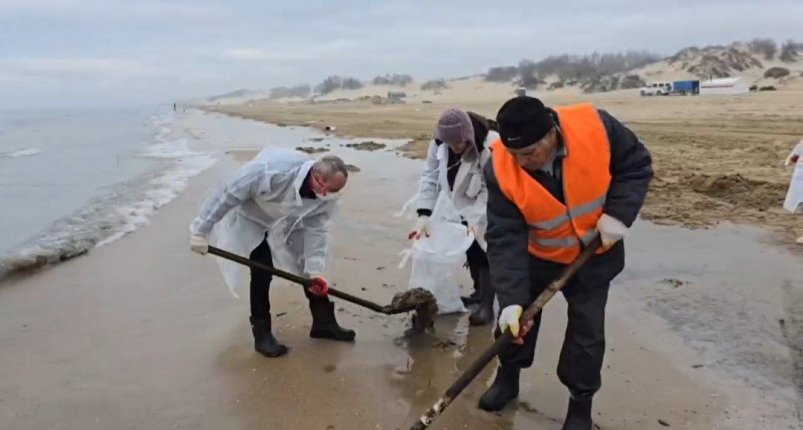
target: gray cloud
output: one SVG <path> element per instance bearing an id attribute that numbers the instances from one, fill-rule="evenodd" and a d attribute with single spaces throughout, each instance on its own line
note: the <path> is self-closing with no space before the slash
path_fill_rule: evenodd
<path id="1" fill-rule="evenodd" d="M 803 7 L 800 0 L 675 2 L 650 0 L 617 0 L 602 2 L 573 0 L 551 3 L 519 0 L 493 3 L 475 0 L 426 2 L 405 0 L 365 1 L 236 1 L 225 4 L 217 1 L 95 0 L 0 0 L 0 103 L 45 106 L 56 104 L 88 105 L 160 102 L 243 87 L 262 88 L 300 83 L 314 84 L 330 73 L 367 78 L 387 72 L 409 73 L 421 78 L 459 76 L 482 72 L 491 66 L 513 64 L 524 58 L 538 59 L 550 54 L 603 52 L 644 49 L 668 55 L 687 45 L 723 44 L 758 37 L 803 39 L 800 23 Z"/>

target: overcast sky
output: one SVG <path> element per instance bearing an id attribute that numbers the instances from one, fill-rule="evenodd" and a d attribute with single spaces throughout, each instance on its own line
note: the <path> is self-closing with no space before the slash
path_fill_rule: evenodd
<path id="1" fill-rule="evenodd" d="M 784 40 L 791 37 L 803 41 L 803 0 L 725 1 L 618 0 L 504 1 L 313 0 L 185 1 L 129 0 L 0 0 L 0 108 L 128 105 L 156 103 L 187 97 L 204 96 L 240 88 L 266 89 L 276 86 L 319 82 L 329 73 L 368 79 L 383 73 L 408 73 L 417 78 L 454 77 L 483 72 L 492 66 L 514 64 L 523 58 L 538 59 L 551 54 L 605 52 L 644 49 L 667 55 L 689 45 L 725 44 L 758 36 Z"/>

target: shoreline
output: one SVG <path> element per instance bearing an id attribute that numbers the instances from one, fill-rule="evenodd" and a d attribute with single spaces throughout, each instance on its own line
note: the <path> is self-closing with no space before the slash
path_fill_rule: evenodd
<path id="1" fill-rule="evenodd" d="M 0 281 L 47 268 L 86 254 L 120 239 L 146 224 L 160 208 L 174 199 L 187 187 L 188 181 L 216 163 L 219 155 L 198 137 L 186 132 L 186 124 L 198 111 L 187 114 L 176 114 L 163 108 L 149 115 L 153 136 L 141 147 L 133 149 L 131 153 L 120 154 L 132 160 L 144 160 L 152 165 L 130 178 L 126 177 L 112 184 L 99 187 L 91 197 L 73 211 L 65 213 L 44 228 L 0 255 Z"/>

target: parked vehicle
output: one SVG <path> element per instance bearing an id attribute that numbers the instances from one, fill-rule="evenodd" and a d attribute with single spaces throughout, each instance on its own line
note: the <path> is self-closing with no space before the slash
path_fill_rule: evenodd
<path id="1" fill-rule="evenodd" d="M 674 81 L 672 84 L 672 88 L 671 93 L 683 95 L 695 95 L 699 94 L 700 90 L 700 80 L 682 80 L 680 81 Z"/>
<path id="2" fill-rule="evenodd" d="M 655 82 L 643 87 L 640 91 L 641 96 L 667 96 L 672 94 L 687 95 L 697 95 L 700 91 L 700 80 L 678 80 L 680 81 L 666 82 Z"/>
<path id="3" fill-rule="evenodd" d="M 646 96 L 669 95 L 672 90 L 672 84 L 668 82 L 656 82 L 643 87 L 640 91 L 641 96 Z"/>

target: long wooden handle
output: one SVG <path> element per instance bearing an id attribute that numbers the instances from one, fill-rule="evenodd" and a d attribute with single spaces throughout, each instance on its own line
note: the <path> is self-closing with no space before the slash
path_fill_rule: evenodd
<path id="1" fill-rule="evenodd" d="M 287 272 L 224 250 L 210 245 L 207 250 L 210 254 L 242 264 L 257 269 L 267 271 L 273 275 L 301 285 L 307 288 L 312 285 L 312 280 Z M 327 294 L 341 299 L 367 308 L 380 313 L 390 314 L 390 312 L 386 307 L 350 294 L 336 289 L 330 286 Z"/>
<path id="2" fill-rule="evenodd" d="M 508 347 L 513 339 L 513 335 L 507 330 L 474 361 L 446 391 L 444 395 L 429 409 L 421 417 L 416 423 L 411 426 L 409 430 L 423 430 L 428 428 L 454 400 L 498 354 Z M 557 292 L 563 288 L 576 273 L 594 254 L 601 245 L 601 239 L 598 235 L 592 241 L 576 259 L 564 269 L 561 273 L 545 290 L 541 292 L 535 300 L 523 313 L 520 319 L 520 326 L 531 320 L 542 310 L 544 306 Z"/>

